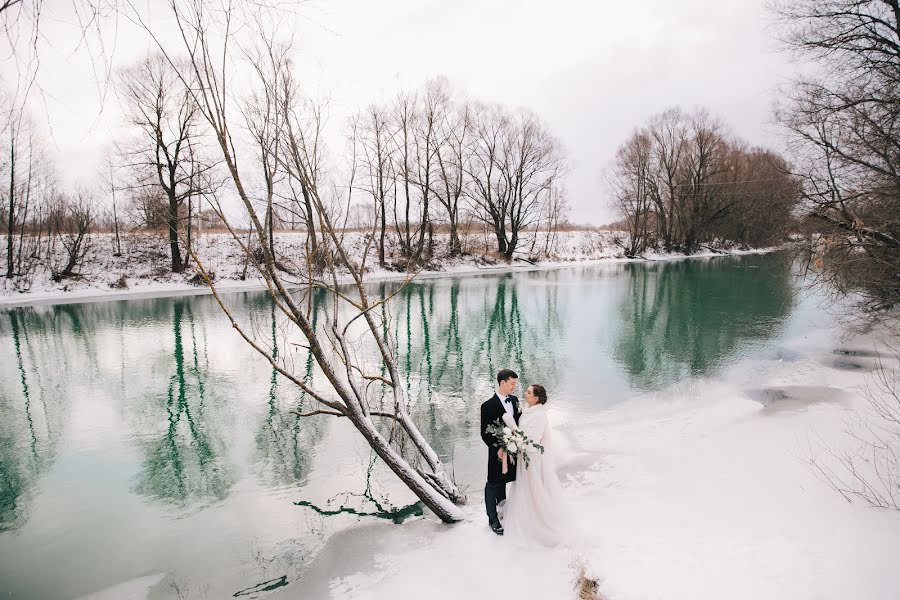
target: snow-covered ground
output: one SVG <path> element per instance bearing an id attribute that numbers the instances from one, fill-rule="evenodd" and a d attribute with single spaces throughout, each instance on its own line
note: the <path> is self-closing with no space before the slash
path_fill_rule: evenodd
<path id="1" fill-rule="evenodd" d="M 496 597 L 524 599 L 572 598 L 576 566 L 580 561 L 597 581 L 604 600 L 834 599 L 896 600 L 900 584 L 900 511 L 873 508 L 859 502 L 849 503 L 814 475 L 809 458 L 823 458 L 822 444 L 837 450 L 857 444 L 844 433 L 846 421 L 865 407 L 861 389 L 876 362 L 860 355 L 844 360 L 835 349 L 873 350 L 874 338 L 839 339 L 837 330 L 824 331 L 787 342 L 783 359 L 744 360 L 721 379 L 692 381 L 653 396 L 626 403 L 591 418 L 556 411 L 556 426 L 568 442 L 562 452 L 561 472 L 585 541 L 575 547 L 554 549 L 515 548 L 488 529 L 477 489 L 465 522 L 449 527 L 426 519 L 400 527 L 376 525 L 373 532 L 355 531 L 332 541 L 301 582 L 310 597 L 377 599 Z"/>
<path id="2" fill-rule="evenodd" d="M 51 277 L 52 265 L 42 262 L 23 280 L 0 279 L 0 306 L 170 296 L 208 293 L 208 288 L 189 282 L 196 272 L 191 266 L 182 274 L 171 273 L 167 241 L 158 235 L 132 234 L 123 236 L 123 253 L 119 256 L 113 256 L 113 235 L 96 233 L 91 238 L 89 251 L 78 271 L 80 276 L 56 281 Z M 493 240 L 480 234 L 463 235 L 464 257 L 436 259 L 418 277 L 479 273 L 501 270 L 524 270 L 555 267 L 561 265 L 626 259 L 620 244 L 628 238 L 623 232 L 585 231 L 556 232 L 548 245 L 545 232 L 527 233 L 519 245 L 521 252 L 510 265 L 490 253 Z M 205 269 L 215 274 L 217 289 L 224 291 L 246 291 L 265 289 L 261 278 L 255 277 L 252 265 L 247 267 L 244 253 L 229 233 L 211 233 L 200 236 L 195 242 L 195 249 Z M 366 264 L 368 281 L 403 279 L 406 275 L 400 267 L 390 268 L 400 262 L 396 238 L 388 238 L 388 268 L 379 268 L 374 246 L 370 248 Z M 302 265 L 305 254 L 305 233 L 276 233 L 275 248 L 288 264 Z M 347 232 L 344 243 L 353 256 L 361 257 L 365 243 L 364 233 Z M 692 257 L 708 257 L 721 254 L 766 251 L 729 249 L 696 253 Z M 446 255 L 448 235 L 435 234 L 436 256 Z M 684 258 L 682 254 L 645 254 L 645 260 L 668 260 Z M 65 261 L 60 253 L 51 263 L 58 265 Z M 127 287 L 112 287 L 123 280 Z"/>

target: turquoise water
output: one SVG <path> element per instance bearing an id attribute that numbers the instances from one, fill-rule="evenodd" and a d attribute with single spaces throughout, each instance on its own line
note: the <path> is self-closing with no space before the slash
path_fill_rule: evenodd
<path id="1" fill-rule="evenodd" d="M 292 589 L 301 596 L 305 569 L 327 546 L 334 553 L 338 533 L 362 527 L 414 501 L 373 457 L 347 424 L 326 416 L 300 419 L 290 411 L 313 404 L 240 339 L 210 296 L 17 308 L 0 312 L 0 593 L 15 598 L 73 598 L 142 576 L 164 577 L 153 597 L 259 597 L 268 591 Z M 595 412 L 694 377 L 720 377 L 745 356 L 779 356 L 783 338 L 821 325 L 817 302 L 802 295 L 788 256 L 771 254 L 655 263 L 625 263 L 419 281 L 403 290 L 389 305 L 390 323 L 416 421 L 444 459 L 452 463 L 458 484 L 477 496 L 483 483 L 483 452 L 477 429 L 478 405 L 492 393 L 494 371 L 508 366 L 519 372 L 522 383 L 544 383 L 559 410 Z M 311 361 L 262 292 L 225 295 L 239 319 L 313 385 L 322 383 Z M 373 291 L 388 292 L 394 284 L 380 284 Z"/>

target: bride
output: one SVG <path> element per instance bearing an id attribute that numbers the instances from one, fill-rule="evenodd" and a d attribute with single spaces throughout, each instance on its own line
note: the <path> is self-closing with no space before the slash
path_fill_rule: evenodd
<path id="1" fill-rule="evenodd" d="M 532 441 L 544 447 L 543 453 L 536 448 L 529 449 L 527 467 L 520 454 L 516 463 L 516 479 L 512 486 L 506 508 L 504 523 L 507 534 L 519 541 L 534 542 L 547 546 L 554 546 L 569 540 L 571 536 L 570 517 L 563 489 L 555 471 L 554 446 L 546 412 L 547 394 L 543 386 L 535 384 L 528 386 L 525 395 L 526 404 L 517 425 L 511 415 L 506 414 L 502 417 L 509 428 L 519 429 Z"/>

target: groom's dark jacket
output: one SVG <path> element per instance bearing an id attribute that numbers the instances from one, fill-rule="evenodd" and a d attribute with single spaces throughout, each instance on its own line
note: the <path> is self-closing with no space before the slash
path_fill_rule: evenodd
<path id="1" fill-rule="evenodd" d="M 496 437 L 487 432 L 487 427 L 498 422 L 502 423 L 503 416 L 506 412 L 501 400 L 495 393 L 492 397 L 481 405 L 481 436 L 488 448 L 488 474 L 487 479 L 488 483 L 503 483 L 515 481 L 516 477 L 515 463 L 508 462 L 508 472 L 504 476 L 502 472 L 502 463 L 497 453 L 500 446 Z M 520 416 L 518 399 L 511 395 L 507 398 L 512 402 L 514 418 L 517 424 Z"/>

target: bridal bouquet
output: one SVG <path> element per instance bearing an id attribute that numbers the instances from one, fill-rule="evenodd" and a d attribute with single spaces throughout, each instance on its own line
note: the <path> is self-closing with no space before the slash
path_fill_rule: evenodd
<path id="1" fill-rule="evenodd" d="M 508 470 L 507 455 L 513 462 L 516 456 L 520 456 L 524 463 L 527 469 L 529 465 L 529 460 L 528 449 L 534 448 L 543 453 L 544 447 L 528 438 L 522 430 L 505 425 L 499 420 L 494 424 L 488 425 L 485 430 L 497 439 L 501 447 L 505 452 L 502 462 L 502 473 L 506 474 Z"/>

